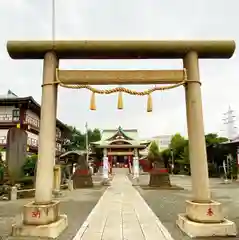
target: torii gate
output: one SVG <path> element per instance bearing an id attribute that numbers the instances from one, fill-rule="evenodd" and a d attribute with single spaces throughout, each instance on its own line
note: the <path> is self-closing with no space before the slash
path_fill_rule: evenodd
<path id="1" fill-rule="evenodd" d="M 235 41 L 10 41 L 7 45 L 8 53 L 12 59 L 44 59 L 42 93 L 39 145 L 39 159 L 37 171 L 35 201 L 24 206 L 24 219 L 22 227 L 13 225 L 13 235 L 24 236 L 39 236 L 56 237 L 67 225 L 67 219 L 65 215 L 59 217 L 59 202 L 52 199 L 52 192 L 53 172 L 55 153 L 55 129 L 57 102 L 57 91 L 58 83 L 56 76 L 60 79 L 61 84 L 85 84 L 89 85 L 122 84 L 144 84 L 179 83 L 184 80 L 184 71 L 177 70 L 167 71 L 163 70 L 155 71 L 100 71 L 58 70 L 59 59 L 183 59 L 183 65 L 186 70 L 187 78 L 184 83 L 186 96 L 186 107 L 189 143 L 190 161 L 192 180 L 192 201 L 186 201 L 186 214 L 179 214 L 177 222 L 178 226 L 191 237 L 202 236 L 215 236 L 236 235 L 236 227 L 234 223 L 224 219 L 221 209 L 221 204 L 212 200 L 210 195 L 208 171 L 204 132 L 202 105 L 198 58 L 229 58 L 234 54 L 235 46 Z"/>

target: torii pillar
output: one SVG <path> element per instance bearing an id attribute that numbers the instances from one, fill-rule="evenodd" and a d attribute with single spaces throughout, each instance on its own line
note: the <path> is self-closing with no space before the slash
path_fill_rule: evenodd
<path id="1" fill-rule="evenodd" d="M 186 214 L 179 214 L 177 223 L 181 230 L 191 237 L 222 236 L 235 236 L 237 232 L 236 227 L 234 223 L 224 218 L 221 204 L 212 200 L 209 187 L 209 182 L 204 130 L 202 104 L 200 83 L 198 61 L 199 58 L 229 58 L 233 55 L 235 48 L 235 41 L 54 41 L 54 45 L 52 41 L 12 41 L 7 44 L 9 55 L 14 59 L 44 59 L 43 80 L 41 115 L 39 155 L 36 184 L 36 190 L 35 201 L 24 206 L 23 222 L 21 226 L 13 225 L 13 235 L 18 236 L 33 236 L 56 237 L 67 225 L 67 220 L 66 216 L 59 216 L 59 202 L 52 201 L 52 191 L 55 142 L 56 100 L 57 85 L 53 84 L 55 80 L 55 71 L 58 64 L 58 59 L 183 59 L 184 66 L 187 70 L 188 80 L 185 87 L 190 159 L 190 163 L 192 179 L 192 201 L 186 201 Z M 112 84 L 114 79 L 104 72 L 104 81 L 99 80 L 98 73 L 94 80 L 90 77 L 90 73 L 79 80 L 79 73 L 74 72 L 73 77 L 70 80 L 71 84 Z M 137 84 L 145 84 L 146 78 L 140 78 L 130 75 L 130 78 L 116 78 L 119 84 L 128 84 L 132 83 L 132 79 L 136 80 Z M 65 79 L 63 83 L 69 83 L 69 79 L 72 75 L 70 72 Z M 64 69 L 58 75 L 64 74 Z"/>

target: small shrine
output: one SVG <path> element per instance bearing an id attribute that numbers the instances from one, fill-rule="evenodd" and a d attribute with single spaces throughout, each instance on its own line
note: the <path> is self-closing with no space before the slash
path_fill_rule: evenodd
<path id="1" fill-rule="evenodd" d="M 120 125 L 118 128 L 113 130 L 107 129 L 102 131 L 102 136 L 100 141 L 95 142 L 91 142 L 91 146 L 93 150 L 97 148 L 102 149 L 105 153 L 108 158 L 111 173 L 113 167 L 122 167 L 131 168 L 133 159 L 133 157 L 139 157 L 139 152 L 147 147 L 148 143 L 140 141 L 137 129 L 123 129 Z"/>

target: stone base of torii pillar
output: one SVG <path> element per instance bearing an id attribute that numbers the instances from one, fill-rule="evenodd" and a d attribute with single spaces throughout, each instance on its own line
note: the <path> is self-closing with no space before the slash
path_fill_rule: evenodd
<path id="1" fill-rule="evenodd" d="M 52 203 L 45 205 L 37 205 L 33 202 L 28 203 L 24 206 L 23 215 L 23 222 L 19 224 L 15 223 L 12 227 L 12 236 L 15 237 L 30 237 L 28 236 L 37 237 L 43 237 L 54 238 L 58 237 L 61 232 L 68 226 L 68 221 L 66 215 L 59 215 L 59 201 L 52 201 Z"/>
<path id="2" fill-rule="evenodd" d="M 225 218 L 223 212 L 221 203 L 215 201 L 211 201 L 211 203 L 198 203 L 187 200 L 186 203 L 186 214 L 178 214 L 177 224 L 182 231 L 186 233 L 189 237 L 193 238 L 198 237 L 229 236 L 237 236 L 237 228 L 235 223 Z"/>

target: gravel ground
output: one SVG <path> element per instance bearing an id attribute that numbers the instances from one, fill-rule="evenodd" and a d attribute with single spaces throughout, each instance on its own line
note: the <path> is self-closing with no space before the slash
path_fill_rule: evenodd
<path id="1" fill-rule="evenodd" d="M 190 177 L 186 176 L 174 176 L 170 178 L 173 185 L 174 184 L 180 186 L 184 188 L 184 190 L 144 190 L 140 187 L 136 187 L 142 196 L 164 225 L 168 229 L 172 236 L 176 240 L 186 240 L 191 239 L 183 234 L 176 225 L 177 213 L 185 213 L 185 200 L 191 198 L 191 190 Z M 210 179 L 210 183 L 212 192 L 213 199 L 223 203 L 224 205 L 225 211 L 227 214 L 227 218 L 233 221 L 237 224 L 239 230 L 239 183 L 222 184 L 222 180 L 218 179 Z M 149 175 L 140 175 L 140 184 L 147 185 L 149 181 Z M 219 240 L 226 240 L 225 238 L 218 237 L 210 238 L 210 239 Z M 226 239 L 239 239 L 239 235 L 238 237 L 231 237 Z M 196 238 L 199 239 L 206 239 L 204 238 Z"/>
<path id="2" fill-rule="evenodd" d="M 68 240 L 72 239 L 87 217 L 102 195 L 106 188 L 102 186 L 95 186 L 94 188 L 86 189 L 78 189 L 71 192 L 69 191 L 63 191 L 63 196 L 59 199 L 61 200 L 60 207 L 60 211 L 68 216 L 68 220 L 69 224 L 67 229 L 56 239 L 59 240 Z M 0 202 L 0 240 L 5 240 L 9 239 L 20 240 L 19 238 L 9 237 L 11 232 L 11 224 L 21 221 L 21 217 L 22 209 L 23 205 L 31 201 L 33 199 L 18 199 L 20 200 L 5 202 Z M 35 240 L 41 238 L 34 238 L 24 237 L 20 239 L 28 240 Z M 98 179 L 100 182 L 101 178 L 99 177 L 94 177 L 94 181 Z"/>

